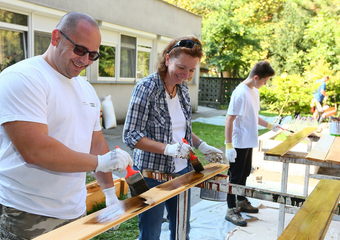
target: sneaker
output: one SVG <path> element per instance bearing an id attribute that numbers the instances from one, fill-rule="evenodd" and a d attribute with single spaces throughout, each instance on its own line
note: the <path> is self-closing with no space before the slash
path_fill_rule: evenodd
<path id="1" fill-rule="evenodd" d="M 259 209 L 255 207 L 252 206 L 248 199 L 244 199 L 246 200 L 237 201 L 236 206 L 239 207 L 241 212 L 252 213 L 258 213 L 259 211 Z"/>
<path id="2" fill-rule="evenodd" d="M 229 210 L 228 208 L 225 218 L 228 222 L 229 221 L 234 224 L 240 226 L 246 226 L 247 224 L 247 223 L 243 217 L 241 216 L 240 212 L 240 208 L 230 208 Z"/>

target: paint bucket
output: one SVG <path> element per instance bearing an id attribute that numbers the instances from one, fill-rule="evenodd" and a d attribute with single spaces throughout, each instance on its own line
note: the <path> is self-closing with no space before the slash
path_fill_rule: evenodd
<path id="1" fill-rule="evenodd" d="M 222 202 L 225 202 L 227 199 L 227 193 L 214 190 L 203 188 L 201 188 L 200 191 L 200 198 L 206 200 Z M 208 182 L 212 182 L 227 183 L 229 182 L 228 179 L 224 179 L 222 180 L 208 180 Z"/>
<path id="2" fill-rule="evenodd" d="M 340 121 L 333 119 L 330 122 L 330 135 L 335 136 L 340 136 Z"/>

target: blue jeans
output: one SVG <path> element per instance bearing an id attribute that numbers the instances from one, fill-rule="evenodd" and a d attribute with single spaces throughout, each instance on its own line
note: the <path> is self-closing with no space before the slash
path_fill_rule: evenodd
<path id="1" fill-rule="evenodd" d="M 139 215 L 139 228 L 140 232 L 139 236 L 139 240 L 159 240 L 161 232 L 161 227 L 163 219 L 164 207 L 166 207 L 168 213 L 167 218 L 169 221 L 170 236 L 170 240 L 175 240 L 176 236 L 177 197 L 176 195 L 175 197 L 171 198 L 164 202 L 144 212 Z M 191 193 L 189 188 L 188 194 L 187 221 L 186 239 L 189 240 L 190 224 L 190 205 Z M 146 181 L 149 187 L 152 188 L 163 183 L 158 181 L 150 178 L 145 178 Z M 184 174 L 190 171 L 186 168 L 181 171 L 177 174 Z"/>

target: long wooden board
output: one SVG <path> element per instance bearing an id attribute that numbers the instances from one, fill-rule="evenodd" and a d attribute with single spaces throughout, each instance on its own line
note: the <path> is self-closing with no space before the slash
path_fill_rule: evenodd
<path id="1" fill-rule="evenodd" d="M 328 134 L 324 134 L 315 145 L 310 152 L 306 157 L 308 159 L 316 161 L 325 161 L 326 159 L 326 157 L 335 139 L 335 136 L 332 136 Z"/>
<path id="2" fill-rule="evenodd" d="M 340 199 L 340 181 L 336 180 L 321 179 L 320 181 L 309 197 L 307 199 L 283 232 L 277 240 L 284 240 L 319 239 L 324 239 L 331 221 Z"/>
<path id="3" fill-rule="evenodd" d="M 269 155 L 275 155 L 282 156 L 306 137 L 316 130 L 317 130 L 317 127 L 308 127 L 293 135 L 286 140 L 281 143 L 275 147 L 271 149 L 264 154 Z"/>
<path id="4" fill-rule="evenodd" d="M 335 137 L 335 139 L 326 158 L 326 162 L 332 162 L 330 163 L 340 164 L 340 137 Z"/>
<path id="5" fill-rule="evenodd" d="M 229 165 L 215 163 L 211 163 L 203 167 L 206 169 L 198 173 L 193 171 L 162 184 L 149 190 L 138 196 L 129 198 L 119 203 L 96 212 L 41 236 L 34 239 L 36 240 L 51 240 L 70 239 L 74 240 L 81 239 L 89 239 L 135 216 L 139 214 L 192 187 L 204 181 L 229 168 Z"/>

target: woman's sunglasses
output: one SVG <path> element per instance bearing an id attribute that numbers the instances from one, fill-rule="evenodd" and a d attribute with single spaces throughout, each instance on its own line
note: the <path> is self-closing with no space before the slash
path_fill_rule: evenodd
<path id="1" fill-rule="evenodd" d="M 75 48 L 73 50 L 74 53 L 80 56 L 83 56 L 89 53 L 89 55 L 88 57 L 90 61 L 95 61 L 101 56 L 100 53 L 94 51 L 92 52 L 88 51 L 88 49 L 87 48 L 76 44 L 70 39 L 61 31 L 59 32 L 68 40 L 73 44 L 75 45 Z"/>
<path id="2" fill-rule="evenodd" d="M 199 42 L 195 42 L 191 40 L 187 39 L 183 39 L 185 40 L 181 40 L 176 43 L 168 52 L 169 54 L 171 50 L 177 47 L 183 47 L 191 49 L 193 48 L 195 44 L 196 44 L 198 48 L 198 52 L 199 51 L 203 50 L 201 48 L 201 44 Z"/>

